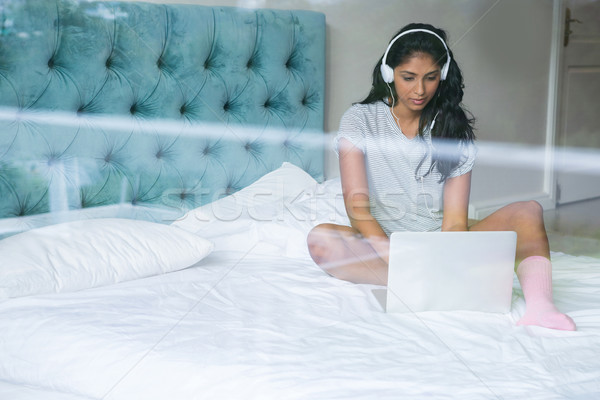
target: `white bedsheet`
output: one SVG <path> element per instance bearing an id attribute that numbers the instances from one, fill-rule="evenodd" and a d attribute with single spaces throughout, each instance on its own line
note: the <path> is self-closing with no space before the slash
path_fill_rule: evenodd
<path id="1" fill-rule="evenodd" d="M 510 314 L 489 314 L 474 312 L 430 312 L 414 315 L 385 313 L 371 292 L 378 286 L 350 284 L 328 276 L 312 263 L 302 243 L 306 230 L 322 216 L 296 225 L 284 219 L 278 222 L 240 220 L 206 226 L 216 244 L 215 251 L 191 269 L 79 292 L 11 299 L 0 304 L 0 399 L 22 400 L 41 399 L 328 399 L 592 399 L 600 397 L 600 260 L 554 253 L 554 293 L 557 306 L 572 316 L 579 328 L 575 333 L 514 325 L 524 311 L 524 300 L 515 277 L 512 310 Z"/>

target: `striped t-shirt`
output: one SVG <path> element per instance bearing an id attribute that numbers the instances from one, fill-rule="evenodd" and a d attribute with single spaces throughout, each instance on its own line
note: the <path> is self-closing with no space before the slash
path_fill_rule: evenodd
<path id="1" fill-rule="evenodd" d="M 355 104 L 343 115 L 335 142 L 336 152 L 341 138 L 346 139 L 364 153 L 366 171 L 368 181 L 371 213 L 388 235 L 395 231 L 440 231 L 443 215 L 443 194 L 444 182 L 440 182 L 441 175 L 436 167 L 428 174 L 431 164 L 431 138 L 429 130 L 424 131 L 424 135 L 409 139 L 403 134 L 396 123 L 389 107 L 383 101 L 369 104 Z M 448 177 L 456 177 L 468 172 L 473 168 L 476 152 L 475 146 L 471 143 L 461 146 L 461 158 L 458 165 Z M 416 173 L 415 171 L 426 154 L 427 156 Z"/>

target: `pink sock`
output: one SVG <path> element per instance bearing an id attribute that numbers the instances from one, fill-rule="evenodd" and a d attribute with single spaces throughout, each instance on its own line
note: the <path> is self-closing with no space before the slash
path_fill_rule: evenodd
<path id="1" fill-rule="evenodd" d="M 516 272 L 526 301 L 526 310 L 524 315 L 517 323 L 517 325 L 535 325 L 553 329 L 566 330 L 576 330 L 575 322 L 568 316 L 560 312 L 553 303 L 552 292 L 552 266 L 550 260 L 541 256 L 530 256 L 523 260 L 519 265 Z"/>

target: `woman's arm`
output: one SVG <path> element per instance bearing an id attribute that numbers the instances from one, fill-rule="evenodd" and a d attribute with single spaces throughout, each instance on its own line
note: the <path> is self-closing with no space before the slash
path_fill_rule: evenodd
<path id="1" fill-rule="evenodd" d="M 470 193 L 471 179 L 471 172 L 455 177 L 446 180 L 444 188 L 444 205 L 442 227 L 442 231 L 464 231 L 468 230 L 468 206 Z"/>
<path id="2" fill-rule="evenodd" d="M 388 238 L 378 222 L 372 215 L 370 211 L 368 183 L 367 178 L 364 155 L 362 151 L 358 149 L 347 140 L 342 138 L 339 143 L 339 155 L 341 182 L 346 210 L 352 226 L 355 229 L 364 237 L 368 240 L 371 245 L 377 252 L 379 256 L 387 262 L 388 258 L 389 243 Z"/>

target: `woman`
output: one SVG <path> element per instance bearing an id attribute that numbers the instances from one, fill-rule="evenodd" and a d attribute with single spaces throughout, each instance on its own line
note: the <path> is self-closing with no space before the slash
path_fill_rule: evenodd
<path id="1" fill-rule="evenodd" d="M 344 199 L 351 226 L 320 224 L 310 232 L 307 240 L 311 256 L 318 265 L 334 277 L 358 283 L 387 284 L 389 236 L 392 231 L 482 231 L 511 230 L 517 232 L 516 272 L 522 287 L 527 305 L 525 315 L 518 321 L 519 325 L 537 325 L 553 329 L 576 330 L 571 318 L 557 310 L 552 301 L 551 265 L 548 241 L 544 226 L 541 206 L 535 201 L 514 203 L 469 226 L 467 215 L 472 167 L 475 157 L 473 123 L 461 106 L 463 91 L 462 74 L 447 45 L 445 32 L 426 24 L 409 24 L 393 38 L 373 73 L 373 85 L 366 99 L 350 108 L 342 118 L 336 141 Z"/>

